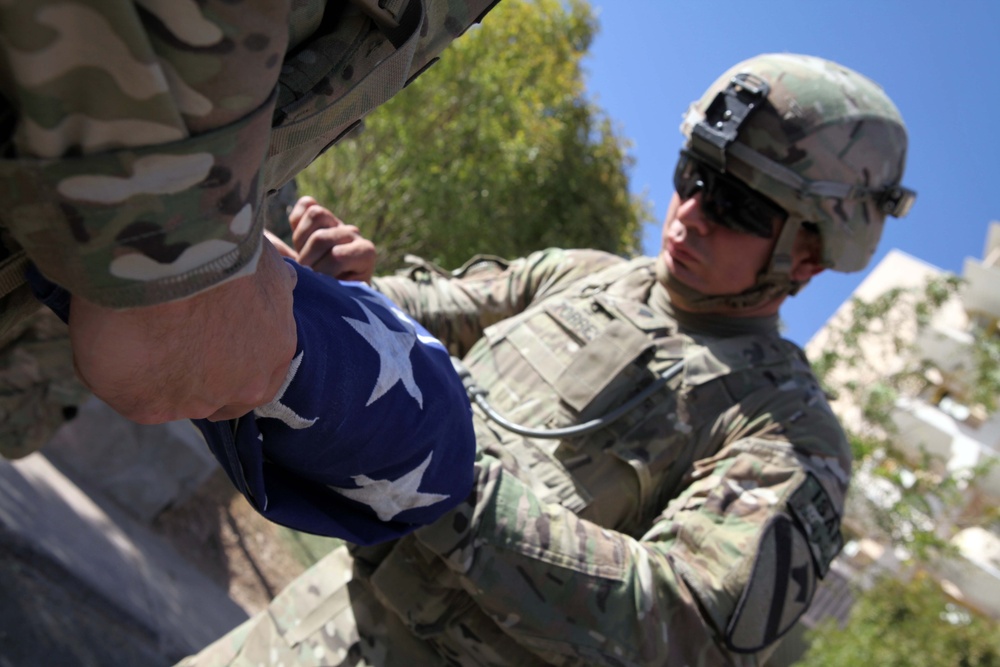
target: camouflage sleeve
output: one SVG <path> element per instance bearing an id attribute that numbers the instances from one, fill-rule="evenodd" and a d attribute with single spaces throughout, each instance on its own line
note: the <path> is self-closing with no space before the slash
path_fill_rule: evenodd
<path id="1" fill-rule="evenodd" d="M 269 142 L 275 86 L 289 39 L 289 3 L 276 0 L 211 1 L 109 0 L 100 3 L 30 0 L 0 3 L 0 108 L 5 115 L 4 159 L 0 160 L 0 223 L 47 277 L 73 292 L 109 307 L 127 307 L 160 302 L 189 295 L 246 269 L 251 271 L 260 246 L 262 217 L 254 214 L 262 199 L 257 180 Z"/>
<path id="2" fill-rule="evenodd" d="M 376 278 L 372 284 L 444 342 L 453 356 L 463 357 L 488 326 L 522 311 L 534 301 L 562 290 L 575 281 L 600 269 L 623 260 L 615 255 L 593 250 L 573 250 L 547 249 L 510 262 L 493 257 L 477 256 L 455 271 L 449 272 L 422 260 L 414 259 L 415 266 L 398 276 Z"/>
<path id="3" fill-rule="evenodd" d="M 660 664 L 702 666 L 763 664 L 778 636 L 790 627 L 807 608 L 816 585 L 839 548 L 839 516 L 846 480 L 839 477 L 839 466 L 806 458 L 787 442 L 763 437 L 742 437 L 712 458 L 698 463 L 684 492 L 672 501 L 647 534 L 638 539 L 600 527 L 557 505 L 543 503 L 518 479 L 517 464 L 497 450 L 482 453 L 476 467 L 476 503 L 459 507 L 460 517 L 418 530 L 420 542 L 442 556 L 483 610 L 502 623 L 505 631 L 552 665 L 576 661 L 597 665 Z"/>

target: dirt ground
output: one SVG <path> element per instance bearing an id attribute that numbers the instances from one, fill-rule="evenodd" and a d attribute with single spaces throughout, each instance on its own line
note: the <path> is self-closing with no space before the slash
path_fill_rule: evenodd
<path id="1" fill-rule="evenodd" d="M 273 524 L 259 516 L 219 470 L 189 500 L 160 514 L 153 524 L 153 529 L 172 543 L 195 566 L 229 592 L 230 597 L 250 614 L 262 610 L 274 596 L 309 565 L 335 546 L 335 540 L 306 535 Z"/>

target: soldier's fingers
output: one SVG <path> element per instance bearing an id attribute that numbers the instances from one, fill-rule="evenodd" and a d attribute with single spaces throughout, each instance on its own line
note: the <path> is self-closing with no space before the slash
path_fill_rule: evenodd
<path id="1" fill-rule="evenodd" d="M 365 263 L 351 257 L 341 258 L 328 255 L 317 262 L 313 269 L 318 272 L 333 276 L 338 280 L 347 281 L 370 282 L 373 272 Z"/>
<path id="2" fill-rule="evenodd" d="M 348 243 L 333 246 L 327 254 L 317 260 L 313 266 L 314 270 L 331 275 L 340 280 L 346 280 L 370 282 L 373 276 L 377 255 L 374 244 L 365 238 L 358 236 Z"/>
<path id="3" fill-rule="evenodd" d="M 353 226 L 339 226 L 317 229 L 307 238 L 299 249 L 299 260 L 301 264 L 315 268 L 315 264 L 319 259 L 328 254 L 333 247 L 351 242 L 359 237 L 356 230 Z"/>
<path id="4" fill-rule="evenodd" d="M 293 231 L 294 231 L 306 210 L 311 206 L 318 205 L 318 202 L 312 196 L 303 196 L 298 199 L 289 215 L 289 223 Z"/>
<path id="5" fill-rule="evenodd" d="M 331 228 L 336 228 L 343 225 L 342 221 L 327 209 L 319 205 L 312 205 L 305 210 L 293 232 L 293 244 L 301 255 L 303 250 L 309 239 L 319 231 Z"/>

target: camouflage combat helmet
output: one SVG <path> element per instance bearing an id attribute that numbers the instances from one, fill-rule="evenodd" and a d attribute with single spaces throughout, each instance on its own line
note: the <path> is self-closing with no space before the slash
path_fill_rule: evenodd
<path id="1" fill-rule="evenodd" d="M 789 276 L 792 246 L 802 222 L 815 224 L 821 238 L 823 264 L 837 271 L 861 271 L 875 252 L 886 216 L 904 217 L 912 205 L 916 193 L 901 186 L 907 147 L 907 132 L 897 109 L 878 84 L 860 74 L 829 60 L 796 54 L 764 54 L 740 63 L 723 74 L 688 111 L 680 130 L 687 136 L 686 153 L 717 171 L 730 175 L 782 208 L 788 215 L 768 267 L 763 270 L 754 289 L 724 301 L 730 305 L 745 306 L 799 290 Z M 701 295 L 702 302 L 720 299 Z"/>

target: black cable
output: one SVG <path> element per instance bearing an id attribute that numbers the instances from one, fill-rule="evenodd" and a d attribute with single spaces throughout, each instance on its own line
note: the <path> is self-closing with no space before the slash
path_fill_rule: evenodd
<path id="1" fill-rule="evenodd" d="M 554 429 L 535 429 L 511 422 L 494 410 L 486 400 L 487 392 L 477 385 L 469 372 L 460 361 L 453 357 L 452 362 L 462 381 L 470 398 L 483 410 L 487 417 L 505 429 L 522 436 L 545 439 L 560 439 L 570 437 L 576 437 L 590 433 L 613 423 L 629 412 L 651 395 L 661 388 L 684 368 L 684 360 L 678 361 L 644 389 L 616 409 L 607 414 L 584 423 L 569 427 Z"/>

